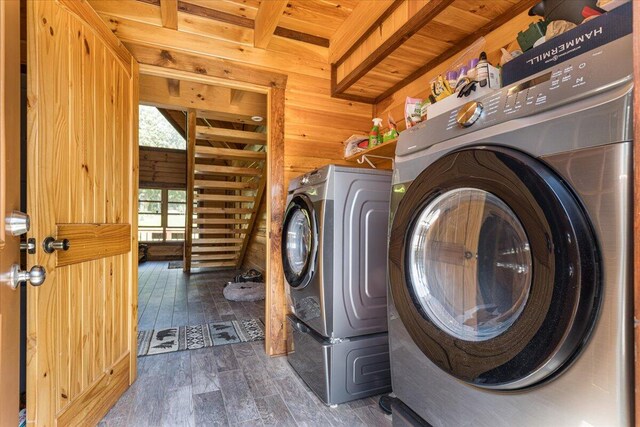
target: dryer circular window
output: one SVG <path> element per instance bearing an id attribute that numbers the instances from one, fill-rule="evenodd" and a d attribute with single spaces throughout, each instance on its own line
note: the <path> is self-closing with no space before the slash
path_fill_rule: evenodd
<path id="1" fill-rule="evenodd" d="M 288 205 L 283 223 L 282 246 L 282 260 L 285 277 L 290 286 L 297 288 L 304 288 L 314 275 L 317 247 L 317 223 L 312 204 L 307 196 L 301 194 L 295 196 Z"/>
<path id="2" fill-rule="evenodd" d="M 390 234 L 389 269 L 392 296 L 400 317 L 414 342 L 431 361 L 449 374 L 476 386 L 497 389 L 517 389 L 530 386 L 551 378 L 572 362 L 587 339 L 595 321 L 601 293 L 598 249 L 591 226 L 580 203 L 563 181 L 546 165 L 517 151 L 499 147 L 477 147 L 450 153 L 430 165 L 408 186 L 395 211 Z"/>

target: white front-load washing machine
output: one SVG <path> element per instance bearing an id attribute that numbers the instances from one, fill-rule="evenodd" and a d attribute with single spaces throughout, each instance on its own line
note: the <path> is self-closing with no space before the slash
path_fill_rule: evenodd
<path id="1" fill-rule="evenodd" d="M 288 354 L 288 361 L 310 388 L 326 403 L 332 405 L 390 391 L 390 383 L 387 325 L 386 250 L 392 172 L 330 165 L 293 179 L 290 184 L 283 226 L 282 257 L 287 299 L 289 308 L 288 325 L 293 348 Z"/>
<path id="2" fill-rule="evenodd" d="M 393 406 L 395 426 L 425 423 L 435 426 L 576 426 L 627 426 L 632 424 L 633 369 L 631 275 L 632 245 L 632 90 L 631 35 L 567 60 L 465 107 L 466 114 L 456 110 L 402 133 L 398 144 L 392 191 L 389 254 L 389 327 L 393 390 L 399 399 Z"/>

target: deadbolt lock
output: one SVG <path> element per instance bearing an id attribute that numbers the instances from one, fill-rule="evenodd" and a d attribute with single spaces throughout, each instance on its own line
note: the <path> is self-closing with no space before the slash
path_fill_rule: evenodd
<path id="1" fill-rule="evenodd" d="M 28 232 L 30 228 L 30 219 L 29 215 L 19 211 L 14 210 L 12 213 L 5 218 L 5 230 L 13 236 L 18 236 L 24 234 Z"/>
<path id="2" fill-rule="evenodd" d="M 70 243 L 68 239 L 57 240 L 53 237 L 49 236 L 43 242 L 43 248 L 46 253 L 52 253 L 57 250 L 67 251 L 70 247 Z"/>

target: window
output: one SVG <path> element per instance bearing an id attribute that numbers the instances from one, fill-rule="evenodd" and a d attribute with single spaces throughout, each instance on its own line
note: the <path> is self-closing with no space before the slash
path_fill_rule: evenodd
<path id="1" fill-rule="evenodd" d="M 167 120 L 157 108 L 148 106 L 139 105 L 139 145 L 144 146 L 186 150 L 186 141 Z"/>
<path id="2" fill-rule="evenodd" d="M 148 242 L 183 241 L 185 232 L 186 196 L 186 190 L 164 189 L 151 189 L 145 188 L 139 190 L 139 241 Z"/>

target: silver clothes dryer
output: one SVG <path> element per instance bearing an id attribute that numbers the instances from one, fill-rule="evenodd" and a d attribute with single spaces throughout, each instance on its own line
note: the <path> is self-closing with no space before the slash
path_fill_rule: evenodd
<path id="1" fill-rule="evenodd" d="M 328 404 L 335 404 L 389 391 L 390 384 L 387 327 L 386 250 L 391 182 L 391 172 L 330 165 L 291 180 L 283 226 L 282 255 L 287 301 L 291 313 L 288 324 L 294 348 L 288 355 L 289 362 L 310 387 Z"/>
<path id="2" fill-rule="evenodd" d="M 457 109 L 401 134 L 397 150 L 392 192 L 389 261 L 389 329 L 393 389 L 400 401 L 394 408 L 394 426 L 407 425 L 419 418 L 434 426 L 627 426 L 632 424 L 633 368 L 631 276 L 632 252 L 632 90 L 631 35 L 582 54 L 464 107 L 475 114 L 457 116 Z"/>

